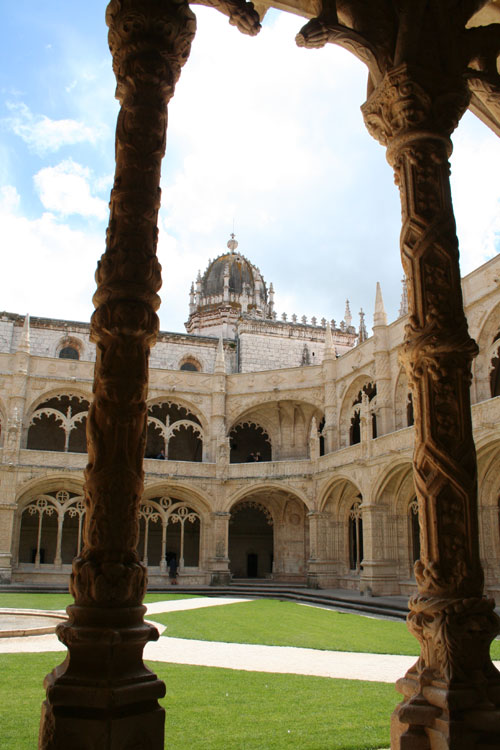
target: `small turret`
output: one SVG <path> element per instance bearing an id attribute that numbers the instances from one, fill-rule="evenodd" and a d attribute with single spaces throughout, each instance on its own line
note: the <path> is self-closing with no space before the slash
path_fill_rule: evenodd
<path id="1" fill-rule="evenodd" d="M 351 327 L 352 321 L 352 317 L 350 309 L 349 301 L 347 298 L 346 303 L 344 318 L 346 328 L 347 328 Z"/>
<path id="2" fill-rule="evenodd" d="M 407 281 L 405 276 L 402 280 L 402 290 L 400 306 L 399 311 L 399 317 L 402 317 L 408 314 L 408 300 Z"/>
<path id="3" fill-rule="evenodd" d="M 381 287 L 379 282 L 377 282 L 376 291 L 376 295 L 374 317 L 374 326 L 387 325 L 387 318 L 385 310 L 382 296 Z"/>
<path id="4" fill-rule="evenodd" d="M 23 327 L 17 350 L 26 353 L 30 354 L 30 317 L 28 313 L 27 313 L 24 320 Z"/>
<path id="5" fill-rule="evenodd" d="M 358 343 L 360 344 L 364 342 L 368 337 L 367 331 L 365 323 L 365 313 L 361 307 L 359 314 L 360 319 L 359 328 L 359 332 Z"/>
<path id="6" fill-rule="evenodd" d="M 222 335 L 220 335 L 218 343 L 216 356 L 214 369 L 214 373 L 225 374 L 225 358 L 223 340 Z"/>

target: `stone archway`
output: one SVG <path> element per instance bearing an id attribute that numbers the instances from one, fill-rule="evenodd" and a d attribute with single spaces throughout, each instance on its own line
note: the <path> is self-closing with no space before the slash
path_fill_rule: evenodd
<path id="1" fill-rule="evenodd" d="M 233 507 L 229 524 L 229 548 L 230 570 L 234 578 L 268 578 L 272 574 L 274 558 L 274 519 L 266 505 L 254 500 L 244 500 Z"/>
<path id="2" fill-rule="evenodd" d="M 292 582 L 306 582 L 307 562 L 309 555 L 309 522 L 306 505 L 297 497 L 281 491 L 262 489 L 236 502 L 232 507 L 229 525 L 229 567 L 234 578 L 272 578 L 276 580 Z"/>

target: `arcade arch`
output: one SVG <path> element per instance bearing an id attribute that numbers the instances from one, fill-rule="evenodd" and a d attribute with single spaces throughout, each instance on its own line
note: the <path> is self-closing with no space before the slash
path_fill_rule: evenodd
<path id="1" fill-rule="evenodd" d="M 388 560 L 394 561 L 395 569 L 395 575 L 401 584 L 414 586 L 414 564 L 420 553 L 420 537 L 418 521 L 418 503 L 416 496 L 412 465 L 411 460 L 398 462 L 386 468 L 375 485 L 373 495 L 376 507 L 383 510 L 382 519 L 383 538 L 377 541 L 384 548 L 377 551 Z"/>
<path id="2" fill-rule="evenodd" d="M 26 449 L 53 451 L 85 453 L 87 449 L 86 444 L 86 423 L 90 402 L 89 398 L 83 394 L 73 393 L 46 394 L 43 400 L 39 400 L 36 408 L 32 409 L 27 424 Z"/>
<path id="3" fill-rule="evenodd" d="M 373 438 L 377 437 L 376 412 L 376 383 L 370 375 L 360 375 L 347 388 L 343 397 L 340 412 L 340 441 L 342 448 L 362 442 L 363 436 L 362 424 L 365 420 L 367 424 L 366 438 Z"/>
<path id="4" fill-rule="evenodd" d="M 246 441 L 241 440 L 241 446 L 234 452 L 235 462 L 244 462 L 252 451 L 267 452 L 268 456 L 267 460 L 271 460 L 271 450 L 264 445 L 265 440 L 272 448 L 272 460 L 297 460 L 309 457 L 309 442 L 312 421 L 321 426 L 324 422 L 324 414 L 322 409 L 310 402 L 288 399 L 277 401 L 271 401 L 259 404 L 240 415 L 234 420 L 229 431 L 229 436 L 242 425 L 254 426 L 254 431 L 249 430 Z"/>
<path id="5" fill-rule="evenodd" d="M 361 571 L 364 552 L 363 533 L 363 514 L 362 495 L 358 486 L 348 478 L 338 476 L 324 492 L 323 500 L 320 504 L 323 520 L 326 527 L 324 536 L 326 549 L 319 551 L 334 567 L 337 578 L 347 588 L 352 588 L 355 582 L 357 583 Z"/>
<path id="6" fill-rule="evenodd" d="M 18 529 L 16 550 L 14 557 L 18 568 L 33 568 L 37 570 L 49 565 L 60 569 L 64 565 L 70 565 L 73 559 L 80 551 L 82 544 L 82 537 L 85 512 L 85 503 L 82 490 L 61 481 L 57 488 L 44 488 L 37 492 L 31 492 L 18 503 Z"/>
<path id="7" fill-rule="evenodd" d="M 200 563 L 201 529 L 202 519 L 201 514 L 193 502 L 188 502 L 170 495 L 160 495 L 142 499 L 139 510 L 139 529 L 138 552 L 144 564 L 150 568 L 158 568 L 160 572 L 165 573 L 172 558 L 176 561 L 180 575 L 186 570 L 198 570 Z"/>
<path id="8" fill-rule="evenodd" d="M 228 554 L 230 571 L 235 578 L 264 578 L 271 577 L 275 580 L 305 582 L 307 573 L 307 562 L 309 555 L 309 522 L 306 505 L 297 495 L 270 487 L 262 487 L 241 497 L 234 502 L 230 509 Z"/>
<path id="9" fill-rule="evenodd" d="M 158 400 L 148 405 L 147 432 L 147 438 L 145 454 L 146 458 L 155 458 L 180 461 L 200 462 L 203 460 L 204 432 L 201 419 L 186 405 L 169 400 Z"/>

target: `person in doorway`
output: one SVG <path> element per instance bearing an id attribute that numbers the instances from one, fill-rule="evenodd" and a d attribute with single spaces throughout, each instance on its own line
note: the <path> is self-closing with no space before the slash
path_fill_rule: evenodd
<path id="1" fill-rule="evenodd" d="M 169 576 L 171 585 L 178 585 L 177 578 L 177 565 L 176 556 L 172 554 L 168 563 Z"/>

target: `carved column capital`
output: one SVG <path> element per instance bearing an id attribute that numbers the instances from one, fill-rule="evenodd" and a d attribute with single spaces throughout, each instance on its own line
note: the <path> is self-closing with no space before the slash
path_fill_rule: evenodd
<path id="1" fill-rule="evenodd" d="M 387 159 L 393 165 L 400 149 L 415 140 L 426 138 L 444 141 L 451 152 L 451 144 L 448 139 L 469 105 L 470 93 L 463 78 L 452 80 L 444 76 L 440 78 L 435 72 L 413 67 L 405 63 L 388 71 L 365 103 L 361 108 L 366 126 L 371 135 L 383 145 L 388 147 Z"/>

